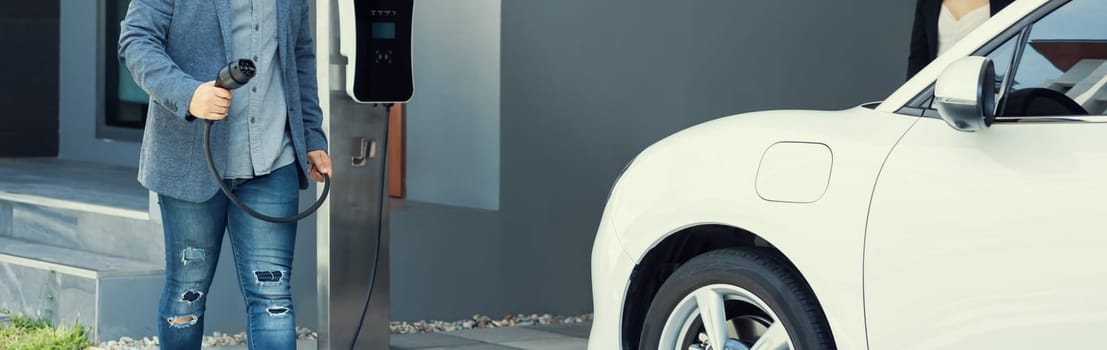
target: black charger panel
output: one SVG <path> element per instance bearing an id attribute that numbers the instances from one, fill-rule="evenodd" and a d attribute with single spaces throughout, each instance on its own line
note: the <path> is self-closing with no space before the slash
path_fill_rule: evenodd
<path id="1" fill-rule="evenodd" d="M 411 46 L 413 6 L 413 0 L 340 0 L 339 16 L 342 21 L 341 52 L 348 58 L 346 91 L 356 101 L 366 103 L 384 103 L 405 102 L 410 100 L 414 91 Z M 346 36 L 352 33 L 356 35 L 353 39 Z"/>

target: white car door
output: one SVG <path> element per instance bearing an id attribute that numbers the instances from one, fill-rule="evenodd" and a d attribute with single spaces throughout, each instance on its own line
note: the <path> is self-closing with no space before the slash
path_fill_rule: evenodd
<path id="1" fill-rule="evenodd" d="M 973 133 L 957 132 L 939 118 L 925 117 L 909 130 L 887 159 L 873 194 L 867 231 L 864 276 L 867 325 L 870 349 L 1003 349 L 1104 348 L 1107 325 L 1107 115 L 1107 26 L 1103 21 L 1107 0 L 1074 0 L 1043 16 L 990 54 L 1006 87 L 1000 109 L 1005 113 L 1027 113 L 1040 118 L 1001 117 L 989 128 Z M 1071 109 L 1073 103 L 1088 111 L 1090 116 Z"/>

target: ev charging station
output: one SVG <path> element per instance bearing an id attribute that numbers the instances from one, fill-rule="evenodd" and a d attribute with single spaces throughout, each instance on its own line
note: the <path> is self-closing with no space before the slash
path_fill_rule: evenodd
<path id="1" fill-rule="evenodd" d="M 320 103 L 325 117 L 323 126 L 329 138 L 333 169 L 330 200 L 320 208 L 317 217 L 317 240 L 319 315 L 319 349 L 386 349 L 390 346 L 388 197 L 387 188 L 387 153 L 390 108 L 393 104 L 410 100 L 413 94 L 411 43 L 413 0 L 316 0 L 316 50 Z"/>

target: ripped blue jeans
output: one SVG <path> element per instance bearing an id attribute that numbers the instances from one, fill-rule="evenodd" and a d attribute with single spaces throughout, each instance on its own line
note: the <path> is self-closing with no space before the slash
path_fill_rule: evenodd
<path id="1" fill-rule="evenodd" d="M 253 218 L 232 204 L 220 191 L 212 198 L 202 203 L 194 203 L 159 195 L 165 239 L 166 259 L 166 281 L 159 305 L 158 334 L 162 349 L 201 349 L 205 309 L 209 288 L 215 273 L 225 231 L 230 240 L 241 292 L 247 307 L 247 334 L 249 349 L 296 349 L 295 321 L 292 303 L 290 279 L 296 230 L 296 224 L 275 224 Z M 271 216 L 292 216 L 298 209 L 298 174 L 294 164 L 279 169 L 268 175 L 244 181 L 225 180 L 236 195 L 251 208 Z"/>

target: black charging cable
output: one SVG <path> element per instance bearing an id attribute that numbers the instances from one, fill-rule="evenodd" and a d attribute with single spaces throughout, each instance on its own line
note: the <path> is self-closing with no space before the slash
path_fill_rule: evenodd
<path id="1" fill-rule="evenodd" d="M 213 179 L 218 185 L 220 189 L 232 203 L 251 216 L 265 221 L 277 223 L 290 223 L 299 221 L 313 214 L 321 206 L 328 196 L 330 187 L 330 177 L 324 173 L 324 189 L 317 201 L 310 207 L 297 215 L 289 217 L 274 217 L 257 212 L 246 205 L 227 187 L 216 167 L 212 156 L 210 136 L 214 120 L 205 120 L 203 135 L 204 149 L 208 168 Z M 246 59 L 242 59 L 230 63 L 220 71 L 214 85 L 222 89 L 234 90 L 247 84 L 256 74 L 256 68 L 253 61 Z M 190 115 L 185 118 L 190 121 L 197 119 Z"/>

